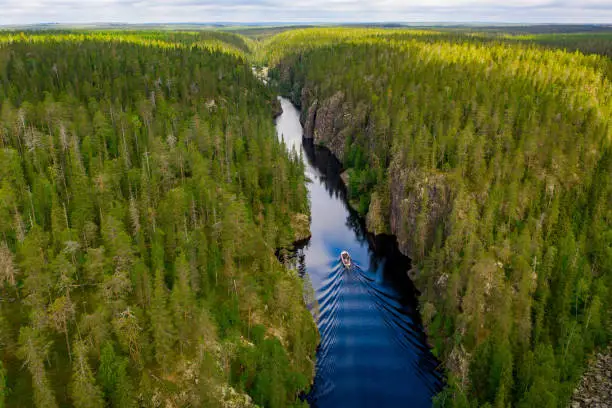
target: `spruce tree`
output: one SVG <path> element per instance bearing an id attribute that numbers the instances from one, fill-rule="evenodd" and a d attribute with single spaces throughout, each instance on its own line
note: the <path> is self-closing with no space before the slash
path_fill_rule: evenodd
<path id="1" fill-rule="evenodd" d="M 70 387 L 70 393 L 73 404 L 77 408 L 101 408 L 105 406 L 102 398 L 102 393 L 96 384 L 94 376 L 88 361 L 88 352 L 86 344 L 82 341 L 77 341 L 74 347 L 73 372 Z"/>

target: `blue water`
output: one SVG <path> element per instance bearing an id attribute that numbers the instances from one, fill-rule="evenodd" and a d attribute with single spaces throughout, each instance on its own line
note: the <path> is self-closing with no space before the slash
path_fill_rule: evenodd
<path id="1" fill-rule="evenodd" d="M 313 286 L 315 301 L 309 305 L 317 322 L 321 340 L 317 353 L 316 373 L 312 391 L 305 397 L 312 407 L 430 407 L 432 396 L 440 389 L 441 383 L 437 368 L 439 364 L 429 351 L 416 306 L 416 290 L 406 274 L 411 262 L 399 253 L 392 237 L 371 237 L 366 233 L 362 221 L 347 204 L 345 187 L 340 177 L 341 166 L 328 150 L 314 146 L 307 140 L 302 141 L 302 128 L 299 121 L 299 112 L 288 100 L 281 98 L 283 113 L 277 120 L 277 134 L 283 138 L 288 147 L 301 151 L 305 161 L 311 210 L 311 240 L 296 253 L 297 267 Z M 348 250 L 354 264 L 348 270 L 343 266 L 339 257 L 342 250 Z"/>

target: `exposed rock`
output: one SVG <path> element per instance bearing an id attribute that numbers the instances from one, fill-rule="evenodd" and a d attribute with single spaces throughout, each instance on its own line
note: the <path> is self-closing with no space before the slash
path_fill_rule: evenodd
<path id="1" fill-rule="evenodd" d="M 304 126 L 306 122 L 308 117 L 311 113 L 310 109 L 306 109 L 307 107 L 311 107 L 316 104 L 317 100 L 315 91 L 309 87 L 305 86 L 301 89 L 300 94 L 299 103 L 295 106 L 301 107 L 300 112 L 300 123 Z M 312 112 L 313 116 L 316 112 L 316 105 Z M 314 124 L 314 118 L 315 117 L 311 118 L 311 123 Z M 308 137 L 312 137 L 312 134 Z"/>
<path id="2" fill-rule="evenodd" d="M 316 91 L 308 87 L 303 87 L 301 94 L 301 103 L 303 107 L 300 119 L 304 128 L 304 137 L 314 139 L 314 143 L 325 146 L 342 162 L 344 156 L 346 141 L 351 135 L 369 128 L 367 123 L 368 107 L 362 104 L 356 107 L 347 102 L 344 93 L 340 91 L 325 99 L 317 98 Z"/>
<path id="3" fill-rule="evenodd" d="M 371 196 L 370 204 L 366 218 L 366 227 L 368 231 L 376 235 L 386 233 L 388 233 L 389 230 L 387 222 L 388 218 L 387 209 L 388 207 L 384 205 L 383 200 L 377 192 L 374 192 Z"/>
<path id="4" fill-rule="evenodd" d="M 310 224 L 310 219 L 308 215 L 299 213 L 293 215 L 291 219 L 291 227 L 294 232 L 294 242 L 304 241 L 311 237 Z"/>
<path id="5" fill-rule="evenodd" d="M 314 133 L 314 127 L 316 119 L 316 115 L 318 106 L 318 100 L 315 100 L 310 106 L 307 111 L 303 110 L 302 112 L 306 112 L 303 122 L 304 130 L 304 137 L 312 140 Z"/>
<path id="6" fill-rule="evenodd" d="M 344 185 L 348 190 L 349 180 L 350 182 L 351 173 L 350 169 L 348 170 L 342 171 L 339 176 L 342 181 Z M 348 199 L 348 196 L 347 198 L 347 203 L 351 209 L 355 211 L 355 212 L 359 212 L 359 201 L 354 199 Z"/>
<path id="7" fill-rule="evenodd" d="M 419 272 L 419 270 L 417 266 L 413 264 L 412 266 L 407 272 L 408 277 L 413 281 L 415 281 L 418 276 Z"/>
<path id="8" fill-rule="evenodd" d="M 269 80 L 268 73 L 269 75 L 269 68 L 266 66 L 262 66 L 260 67 L 256 66 L 252 66 L 252 71 L 255 77 L 265 84 L 267 85 Z"/>
<path id="9" fill-rule="evenodd" d="M 340 174 L 340 177 L 344 183 L 345 186 L 348 186 L 350 178 L 350 175 L 348 170 L 344 171 Z"/>
<path id="10" fill-rule="evenodd" d="M 209 110 L 213 110 L 215 109 L 217 105 L 215 100 L 213 99 L 206 101 L 205 105 Z"/>
<path id="11" fill-rule="evenodd" d="M 218 391 L 221 395 L 221 406 L 225 408 L 257 408 L 258 406 L 253 403 L 251 398 L 249 395 L 236 391 L 233 387 L 229 386 L 223 386 L 218 389 Z"/>
<path id="12" fill-rule="evenodd" d="M 344 93 L 340 91 L 321 102 L 315 100 L 313 103 L 305 106 L 310 106 L 304 125 L 305 133 L 305 137 L 313 138 L 315 143 L 326 146 L 341 162 L 343 158 L 345 145 L 345 135 L 340 132 L 348 126 L 344 119 L 348 110 L 348 106 L 343 106 L 344 100 Z"/>
<path id="13" fill-rule="evenodd" d="M 460 382 L 462 388 L 465 389 L 467 388 L 469 380 L 469 363 L 471 359 L 470 354 L 465 351 L 463 345 L 458 345 L 453 348 L 446 362 L 446 365 L 450 371 L 456 374 Z"/>
<path id="14" fill-rule="evenodd" d="M 290 64 L 285 64 L 283 63 L 278 65 L 279 71 L 279 77 L 280 83 L 283 83 L 288 84 L 292 83 L 292 79 L 293 75 L 292 70 L 292 65 Z"/>
<path id="15" fill-rule="evenodd" d="M 444 174 L 435 175 L 422 173 L 412 169 L 402 169 L 400 165 L 391 165 L 389 224 L 391 231 L 397 238 L 400 251 L 413 259 L 422 259 L 424 253 L 432 246 L 437 227 L 444 224 L 452 208 L 452 191 L 449 183 Z M 449 232 L 445 226 L 445 235 Z"/>
<path id="16" fill-rule="evenodd" d="M 612 346 L 610 346 L 606 352 L 598 353 L 591 364 L 574 393 L 570 406 L 573 408 L 612 408 Z"/>
<path id="17" fill-rule="evenodd" d="M 444 174 L 430 174 L 412 169 L 406 169 L 399 163 L 392 164 L 389 170 L 390 180 L 388 196 L 382 197 L 373 194 L 366 221 L 368 230 L 376 234 L 389 232 L 397 236 L 400 251 L 411 258 L 421 259 L 433 243 L 437 226 L 444 225 L 444 236 L 449 232 L 445 222 L 452 209 L 452 192 L 451 185 Z M 353 106 L 346 101 L 345 94 L 340 91 L 325 99 L 317 98 L 315 88 L 307 84 L 300 91 L 302 110 L 301 119 L 304 130 L 304 137 L 314 139 L 314 143 L 325 146 L 342 162 L 346 147 L 346 141 L 349 136 L 356 133 L 364 134 L 374 142 L 375 124 L 368 120 L 369 107 L 363 105 Z M 340 174 L 344 182 L 348 186 L 350 172 Z"/>
<path id="18" fill-rule="evenodd" d="M 273 118 L 275 119 L 279 117 L 283 112 L 283 110 L 281 104 L 279 100 L 275 99 L 272 103 L 272 108 Z"/>

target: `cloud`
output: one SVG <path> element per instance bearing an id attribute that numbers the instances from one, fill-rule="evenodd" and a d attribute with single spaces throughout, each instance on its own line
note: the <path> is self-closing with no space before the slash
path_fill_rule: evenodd
<path id="1" fill-rule="evenodd" d="M 74 23 L 101 22 L 161 23 L 166 22 L 374 22 L 386 21 L 403 22 L 435 21 L 484 22 L 612 23 L 612 0 L 428 0 L 426 4 L 416 0 L 255 0 L 0 0 L 0 24 L 21 24 L 47 22 Z"/>

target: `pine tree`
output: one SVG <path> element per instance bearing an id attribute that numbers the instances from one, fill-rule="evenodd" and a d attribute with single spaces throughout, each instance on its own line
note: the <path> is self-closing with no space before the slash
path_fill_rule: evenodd
<path id="1" fill-rule="evenodd" d="M 153 295 L 149 314 L 155 352 L 155 358 L 159 365 L 169 371 L 174 354 L 174 345 L 176 338 L 176 333 L 169 308 L 167 288 L 164 279 L 164 273 L 160 270 L 156 270 L 155 277 Z"/>
<path id="2" fill-rule="evenodd" d="M 33 394 L 33 399 L 34 403 L 37 408 L 54 408 L 58 407 L 44 363 L 46 359 L 51 345 L 40 331 L 31 327 L 21 327 L 19 338 L 19 342 L 18 357 L 23 360 L 28 369 L 32 378 Z"/>
<path id="3" fill-rule="evenodd" d="M 0 361 L 0 408 L 4 408 L 6 407 L 5 403 L 7 395 L 8 395 L 7 378 L 7 373 L 5 369 L 4 368 L 2 361 Z"/>
<path id="4" fill-rule="evenodd" d="M 0 285 L 6 284 L 10 286 L 15 286 L 18 270 L 15 264 L 13 255 L 5 241 L 0 244 Z"/>
<path id="5" fill-rule="evenodd" d="M 97 377 L 97 381 L 101 386 L 105 396 L 112 406 L 129 408 L 136 406 L 133 395 L 132 383 L 126 372 L 127 360 L 116 355 L 113 346 L 111 342 L 106 342 L 102 349 Z"/>
<path id="6" fill-rule="evenodd" d="M 181 253 L 178 257 L 175 264 L 175 282 L 171 293 L 170 304 L 173 318 L 172 319 L 176 326 L 178 335 L 177 338 L 179 342 L 181 353 L 183 353 L 190 340 L 193 329 L 193 323 L 195 307 L 195 299 L 190 286 L 190 266 L 184 254 Z"/>
<path id="7" fill-rule="evenodd" d="M 87 347 L 83 341 L 77 341 L 74 348 L 75 357 L 73 360 L 73 371 L 71 385 L 70 383 L 71 397 L 73 403 L 76 408 L 91 408 L 104 407 L 102 393 L 95 383 L 95 379 L 88 362 L 87 351 Z"/>
<path id="8" fill-rule="evenodd" d="M 69 297 L 61 296 L 55 300 L 49 308 L 49 320 L 53 328 L 59 332 L 65 335 L 67 349 L 69 358 L 71 359 L 72 355 L 69 337 L 69 324 L 74 318 L 76 312 L 74 305 Z"/>

